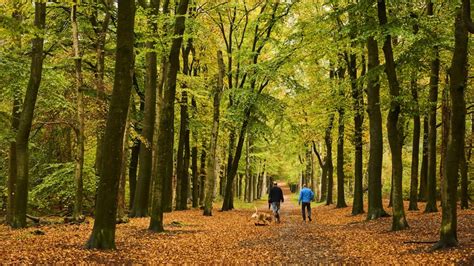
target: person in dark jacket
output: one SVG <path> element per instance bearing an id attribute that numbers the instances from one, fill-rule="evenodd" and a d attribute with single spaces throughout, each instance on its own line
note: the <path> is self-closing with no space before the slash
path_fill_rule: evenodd
<path id="1" fill-rule="evenodd" d="M 268 201 L 271 206 L 274 215 L 277 223 L 281 222 L 280 221 L 280 203 L 284 202 L 283 192 L 276 182 L 275 183 L 274 181 L 273 186 L 270 190 L 269 195 L 269 199 Z"/>

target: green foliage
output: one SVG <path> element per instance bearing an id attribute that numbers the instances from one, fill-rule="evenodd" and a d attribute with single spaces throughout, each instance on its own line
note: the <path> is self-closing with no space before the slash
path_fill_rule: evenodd
<path id="1" fill-rule="evenodd" d="M 30 191 L 29 206 L 38 213 L 71 214 L 73 206 L 75 194 L 74 173 L 74 163 L 58 163 L 54 164 L 45 165 L 43 171 L 48 174 L 36 181 L 39 183 L 32 186 L 32 190 Z M 90 212 L 94 204 L 96 187 L 97 180 L 94 173 L 94 169 L 86 166 L 84 169 L 84 193 L 85 197 L 84 204 L 84 209 Z"/>

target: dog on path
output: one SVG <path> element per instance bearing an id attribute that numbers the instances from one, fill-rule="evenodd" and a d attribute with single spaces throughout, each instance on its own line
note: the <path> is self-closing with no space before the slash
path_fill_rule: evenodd
<path id="1" fill-rule="evenodd" d="M 255 220 L 255 225 L 258 226 L 270 225 L 273 219 L 274 218 L 270 215 L 266 213 L 260 212 L 257 211 L 259 210 L 255 207 L 256 212 L 252 214 L 251 218 Z"/>

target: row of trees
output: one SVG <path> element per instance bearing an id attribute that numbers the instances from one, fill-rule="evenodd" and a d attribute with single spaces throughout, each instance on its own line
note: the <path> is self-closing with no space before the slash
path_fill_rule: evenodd
<path id="1" fill-rule="evenodd" d="M 14 228 L 26 227 L 29 180 L 28 143 L 30 131 L 35 127 L 33 116 L 41 81 L 46 88 L 51 82 L 41 72 L 45 59 L 47 68 L 58 62 L 65 62 L 59 69 L 50 69 L 64 75 L 58 83 L 67 88 L 61 98 L 71 105 L 59 112 L 60 119 L 42 122 L 42 126 L 71 128 L 75 137 L 71 145 L 74 149 L 74 185 L 72 219 L 78 221 L 83 220 L 83 201 L 88 195 L 84 193 L 84 180 L 86 153 L 93 147 L 91 137 L 95 135 L 95 174 L 98 178 L 94 212 L 95 222 L 87 247 L 107 249 L 115 247 L 115 223 L 125 215 L 127 182 L 129 190 L 129 217 L 151 216 L 149 229 L 158 232 L 163 231 L 163 212 L 188 209 L 188 198 L 192 198 L 192 207 L 204 206 L 204 215 L 211 215 L 216 193 L 216 182 L 220 179 L 220 193 L 224 198 L 222 210 L 232 210 L 234 195 L 244 196 L 248 202 L 261 197 L 268 182 L 263 159 L 251 164 L 250 152 L 254 149 L 250 137 L 246 140 L 254 120 L 256 105 L 262 100 L 259 96 L 271 81 L 268 70 L 276 71 L 290 53 L 269 57 L 265 48 L 270 45 L 272 33 L 286 18 L 293 4 L 262 1 L 240 4 L 236 2 L 200 3 L 184 0 L 177 2 L 151 0 L 147 1 L 119 1 L 117 5 L 110 1 L 58 3 L 36 2 L 32 5 L 13 2 L 3 7 L 9 16 L 2 16 L 2 26 L 22 44 L 33 38 L 31 81 L 28 90 L 13 93 L 12 122 L 19 115 L 19 125 L 11 124 L 16 136 L 11 142 L 7 222 Z M 220 129 L 220 107 L 223 96 L 227 98 L 225 130 Z M 246 175 L 238 174 L 239 161 L 244 150 L 247 158 Z M 45 39 L 58 37 L 59 46 L 43 50 Z M 24 31 L 33 7 L 35 27 L 32 33 Z M 10 42 L 4 52 L 13 52 L 22 57 L 17 45 Z M 229 145 L 225 144 L 218 138 L 223 131 L 229 134 Z M 195 38 L 201 34 L 215 37 L 215 43 Z M 225 54 L 220 51 L 220 37 L 225 43 Z M 179 125 L 175 124 L 175 109 L 179 109 Z M 61 31 L 70 31 L 72 38 L 66 38 Z M 179 137 L 175 139 L 174 128 L 179 128 Z M 175 99 L 180 95 L 179 105 L 175 107 Z M 262 69 L 260 61 L 270 65 Z M 199 149 L 201 166 L 198 172 Z M 67 14 L 68 21 L 61 24 Z M 67 66 L 71 61 L 73 68 Z"/>
<path id="2" fill-rule="evenodd" d="M 332 131 L 335 126 L 335 118 L 337 114 L 337 197 L 336 208 L 346 207 L 345 195 L 344 140 L 346 110 L 350 110 L 353 116 L 352 145 L 354 149 L 354 160 L 352 164 L 353 188 L 352 215 L 364 213 L 363 204 L 363 130 L 364 108 L 363 91 L 366 90 L 370 141 L 367 175 L 368 205 L 367 220 L 388 216 L 383 207 L 382 200 L 383 137 L 381 87 L 386 82 L 378 77 L 384 72 L 388 89 L 388 95 L 384 95 L 387 107 L 386 131 L 390 152 L 391 163 L 390 170 L 391 180 L 390 203 L 392 210 L 392 231 L 408 228 L 403 202 L 403 148 L 408 137 L 412 138 L 410 174 L 409 210 L 418 210 L 417 200 L 427 201 L 424 212 L 437 212 L 437 181 L 440 176 L 441 205 L 443 210 L 440 241 L 433 248 L 439 248 L 457 245 L 456 220 L 457 198 L 461 194 L 461 208 L 468 208 L 468 168 L 473 140 L 465 141 L 466 109 L 465 95 L 467 86 L 468 32 L 470 21 L 470 4 L 468 0 L 453 8 L 454 32 L 441 32 L 436 23 L 442 22 L 432 0 L 417 4 L 408 4 L 402 8 L 397 4 L 387 7 L 384 0 L 347 4 L 334 3 L 331 7 L 329 27 L 338 32 L 332 35 L 331 41 L 338 43 L 336 50 L 328 52 L 333 55 L 326 64 L 329 68 L 329 78 L 334 89 L 328 92 L 336 99 L 329 108 L 325 106 L 328 119 L 324 135 L 325 158 L 318 151 L 320 145 L 316 144 L 313 137 L 306 137 L 307 169 L 313 168 L 312 151 L 315 155 L 322 170 L 320 199 L 328 205 L 333 203 L 333 192 Z M 443 93 L 441 126 L 442 130 L 442 144 L 437 149 L 437 131 L 439 126 L 437 117 L 441 62 L 447 59 L 451 56 L 451 63 L 443 66 L 446 70 L 446 83 Z M 320 183 L 309 169 L 301 173 L 301 183 Z M 421 122 L 419 117 L 424 117 L 423 151 L 421 173 L 419 167 Z M 446 34 L 454 34 L 454 50 L 444 48 Z M 419 94 L 427 79 L 429 92 L 425 99 L 420 99 Z M 347 99 L 346 86 L 350 88 L 352 106 L 346 103 Z M 380 63 L 378 45 L 381 41 L 384 62 Z M 437 174 L 437 160 L 440 156 L 440 175 Z M 388 8 L 394 13 L 392 18 L 387 15 Z M 344 85 L 346 72 L 348 85 Z M 394 53 L 398 50 L 397 59 Z"/>
<path id="3" fill-rule="evenodd" d="M 441 168 L 440 183 L 443 217 L 439 247 L 457 245 L 456 212 L 458 171 L 461 175 L 461 201 L 463 209 L 468 207 L 468 166 L 471 150 L 465 139 L 468 44 L 468 32 L 472 27 L 469 1 L 463 0 L 462 5 L 435 6 L 432 1 L 386 5 L 385 1 L 335 1 L 328 3 L 309 1 L 232 1 L 212 2 L 183 0 L 107 1 L 56 3 L 36 2 L 32 5 L 13 1 L 2 6 L 0 40 L 3 44 L 0 80 L 5 86 L 1 103 L 2 118 L 11 128 L 1 130 L 2 152 L 8 153 L 8 163 L 1 161 L 2 169 L 8 169 L 7 196 L 7 221 L 13 228 L 26 227 L 28 205 L 37 204 L 43 194 L 44 202 L 60 209 L 69 201 L 73 204 L 65 212 L 75 220 L 82 221 L 84 212 L 95 208 L 94 228 L 87 245 L 91 248 L 115 248 L 115 223 L 127 214 L 131 217 L 151 217 L 149 229 L 158 232 L 163 231 L 163 212 L 188 208 L 202 206 L 204 215 L 212 215 L 212 205 L 219 194 L 223 199 L 221 210 L 233 210 L 235 198 L 243 197 L 249 202 L 262 196 L 273 176 L 300 180 L 319 190 L 319 200 L 333 204 L 333 129 L 337 128 L 336 163 L 337 207 L 346 207 L 346 195 L 353 198 L 352 215 L 364 213 L 363 192 L 368 189 L 368 220 L 386 216 L 382 201 L 384 134 L 386 129 L 391 160 L 387 176 L 391 178 L 392 230 L 407 228 L 403 204 L 403 168 L 406 155 L 407 140 L 411 137 L 410 209 L 415 211 L 419 199 L 427 201 L 426 212 L 437 211 L 437 160 Z M 447 74 L 446 88 L 442 94 L 442 138 L 437 138 L 440 73 L 443 68 Z M 419 169 L 421 117 L 424 117 L 421 173 Z M 350 147 L 354 148 L 354 163 L 349 168 L 346 157 Z M 321 168 L 321 176 L 316 178 L 316 158 Z M 29 186 L 34 197 L 28 202 Z M 348 118 L 354 122 L 348 131 Z M 367 110 L 368 122 L 363 118 Z"/>

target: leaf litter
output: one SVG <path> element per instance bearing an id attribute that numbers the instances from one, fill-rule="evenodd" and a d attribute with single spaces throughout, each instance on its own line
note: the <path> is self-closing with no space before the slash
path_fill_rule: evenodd
<path id="1" fill-rule="evenodd" d="M 122 263 L 261 263 L 265 264 L 278 263 L 356 263 L 385 264 L 455 264 L 474 265 L 474 210 L 458 210 L 458 229 L 459 247 L 431 252 L 431 244 L 421 243 L 405 243 L 412 241 L 438 241 L 441 212 L 425 214 L 420 211 L 406 211 L 410 229 L 391 233 L 391 217 L 366 222 L 365 215 L 350 216 L 351 208 L 335 209 L 333 205 L 313 207 L 313 223 L 303 223 L 298 206 L 288 200 L 282 206 L 282 223 L 268 226 L 255 226 L 250 217 L 253 210 L 235 210 L 228 212 L 219 212 L 215 209 L 212 217 L 204 217 L 201 210 L 177 211 L 165 214 L 165 233 L 154 233 L 147 230 L 149 218 L 133 218 L 129 223 L 117 225 L 116 238 L 116 250 L 108 251 L 90 250 L 83 248 L 93 227 L 93 220 L 77 225 L 57 224 L 14 230 L 4 225 L 0 225 L 0 263 Z M 423 211 L 424 204 L 420 202 L 419 207 Z M 270 211 L 262 207 L 259 211 Z"/>

